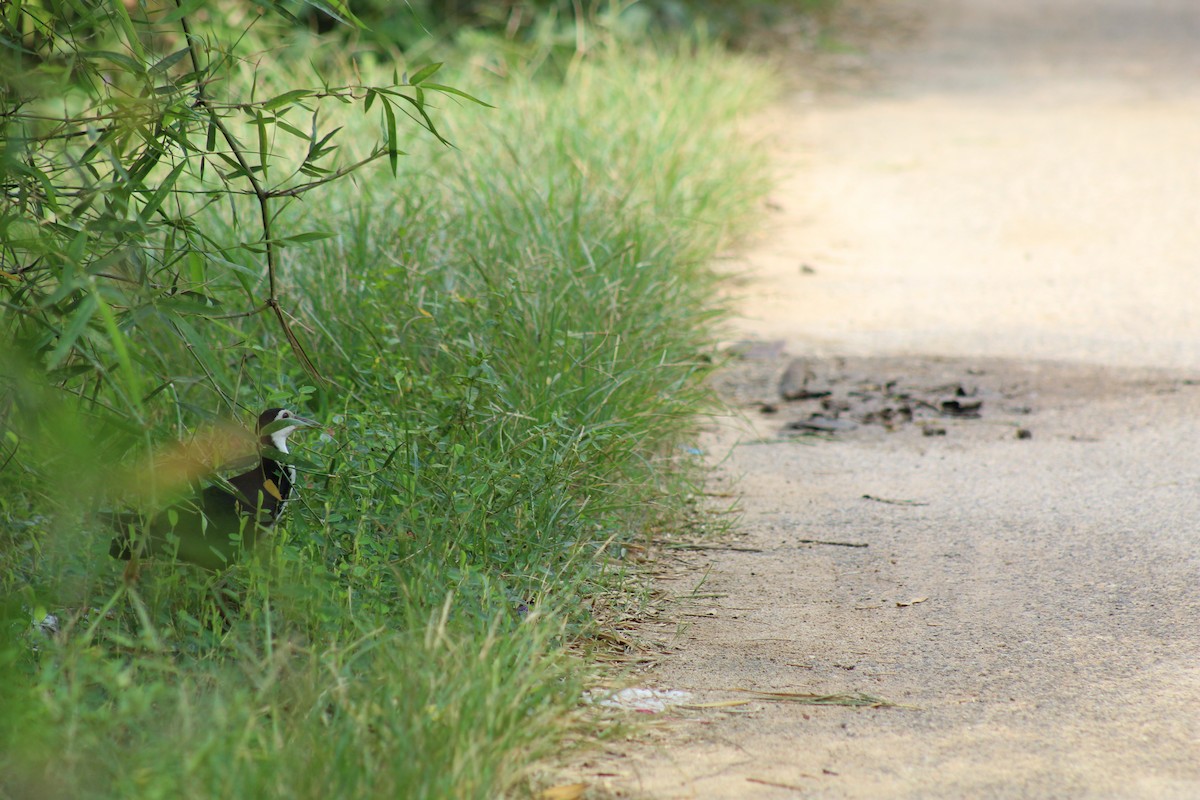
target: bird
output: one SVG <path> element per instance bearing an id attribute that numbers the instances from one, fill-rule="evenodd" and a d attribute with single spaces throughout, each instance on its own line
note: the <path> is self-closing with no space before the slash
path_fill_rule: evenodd
<path id="1" fill-rule="evenodd" d="M 287 438 L 298 429 L 319 426 L 317 422 L 300 416 L 288 409 L 276 407 L 261 412 L 256 423 L 258 462 L 248 471 L 206 487 L 196 497 L 158 512 L 147 520 L 134 512 L 117 512 L 104 515 L 118 533 L 109 546 L 110 557 L 131 562 L 125 578 L 137 577 L 136 562 L 142 556 L 154 553 L 167 555 L 214 571 L 229 565 L 240 551 L 252 548 L 261 529 L 270 528 L 280 517 L 290 497 L 296 481 L 295 468 L 280 458 L 288 455 Z"/>

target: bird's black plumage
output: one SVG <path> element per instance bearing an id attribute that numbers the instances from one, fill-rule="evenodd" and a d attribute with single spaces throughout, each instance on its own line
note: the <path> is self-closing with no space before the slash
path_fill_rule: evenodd
<path id="1" fill-rule="evenodd" d="M 295 415 L 287 409 L 271 408 L 260 414 L 257 423 L 259 461 L 252 469 L 227 480 L 228 486 L 214 485 L 204 488 L 196 498 L 161 511 L 148 520 L 127 512 L 106 515 L 119 532 L 110 545 L 110 556 L 124 560 L 150 553 L 166 554 L 209 569 L 221 568 L 233 560 L 240 550 L 253 547 L 260 529 L 274 525 L 291 494 L 295 480 L 294 468 L 275 459 L 287 453 L 286 438 L 296 428 L 317 425 L 312 421 Z"/>

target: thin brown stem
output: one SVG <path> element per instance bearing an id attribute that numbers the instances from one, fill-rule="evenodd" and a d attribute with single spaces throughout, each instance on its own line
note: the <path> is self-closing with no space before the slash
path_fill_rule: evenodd
<path id="1" fill-rule="evenodd" d="M 326 379 L 317 369 L 291 328 L 278 301 L 276 273 L 278 264 L 278 248 L 273 240 L 269 202 L 273 193 L 264 186 L 253 170 L 241 146 L 214 108 L 208 103 L 201 71 L 198 45 L 185 15 L 179 20 L 188 44 L 193 70 L 197 77 L 195 106 L 206 111 L 211 121 L 227 144 L 231 153 L 251 186 L 259 207 L 268 276 L 268 297 L 262 308 L 269 308 L 273 310 L 285 336 L 304 369 L 318 382 L 327 383 Z M 176 0 L 178 7 L 182 0 Z"/>

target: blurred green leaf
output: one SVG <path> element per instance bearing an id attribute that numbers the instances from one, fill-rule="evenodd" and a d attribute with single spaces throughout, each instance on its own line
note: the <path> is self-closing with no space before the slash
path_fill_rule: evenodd
<path id="1" fill-rule="evenodd" d="M 77 342 L 89 325 L 97 310 L 98 302 L 95 294 L 88 294 L 82 300 L 72 315 L 68 318 L 66 326 L 59 336 L 57 345 L 47 358 L 47 369 L 53 370 L 70 354 L 75 347 Z"/>

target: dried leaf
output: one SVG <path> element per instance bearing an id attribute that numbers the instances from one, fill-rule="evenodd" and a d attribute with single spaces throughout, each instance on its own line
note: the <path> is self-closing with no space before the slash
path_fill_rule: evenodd
<path id="1" fill-rule="evenodd" d="M 582 797 L 589 785 L 586 783 L 575 783 L 571 784 L 565 784 L 549 788 L 540 792 L 537 796 L 538 800 L 577 800 Z"/>
<path id="2" fill-rule="evenodd" d="M 270 479 L 266 479 L 263 484 L 264 490 L 278 501 L 283 503 L 283 498 L 279 488 L 274 481 Z"/>

